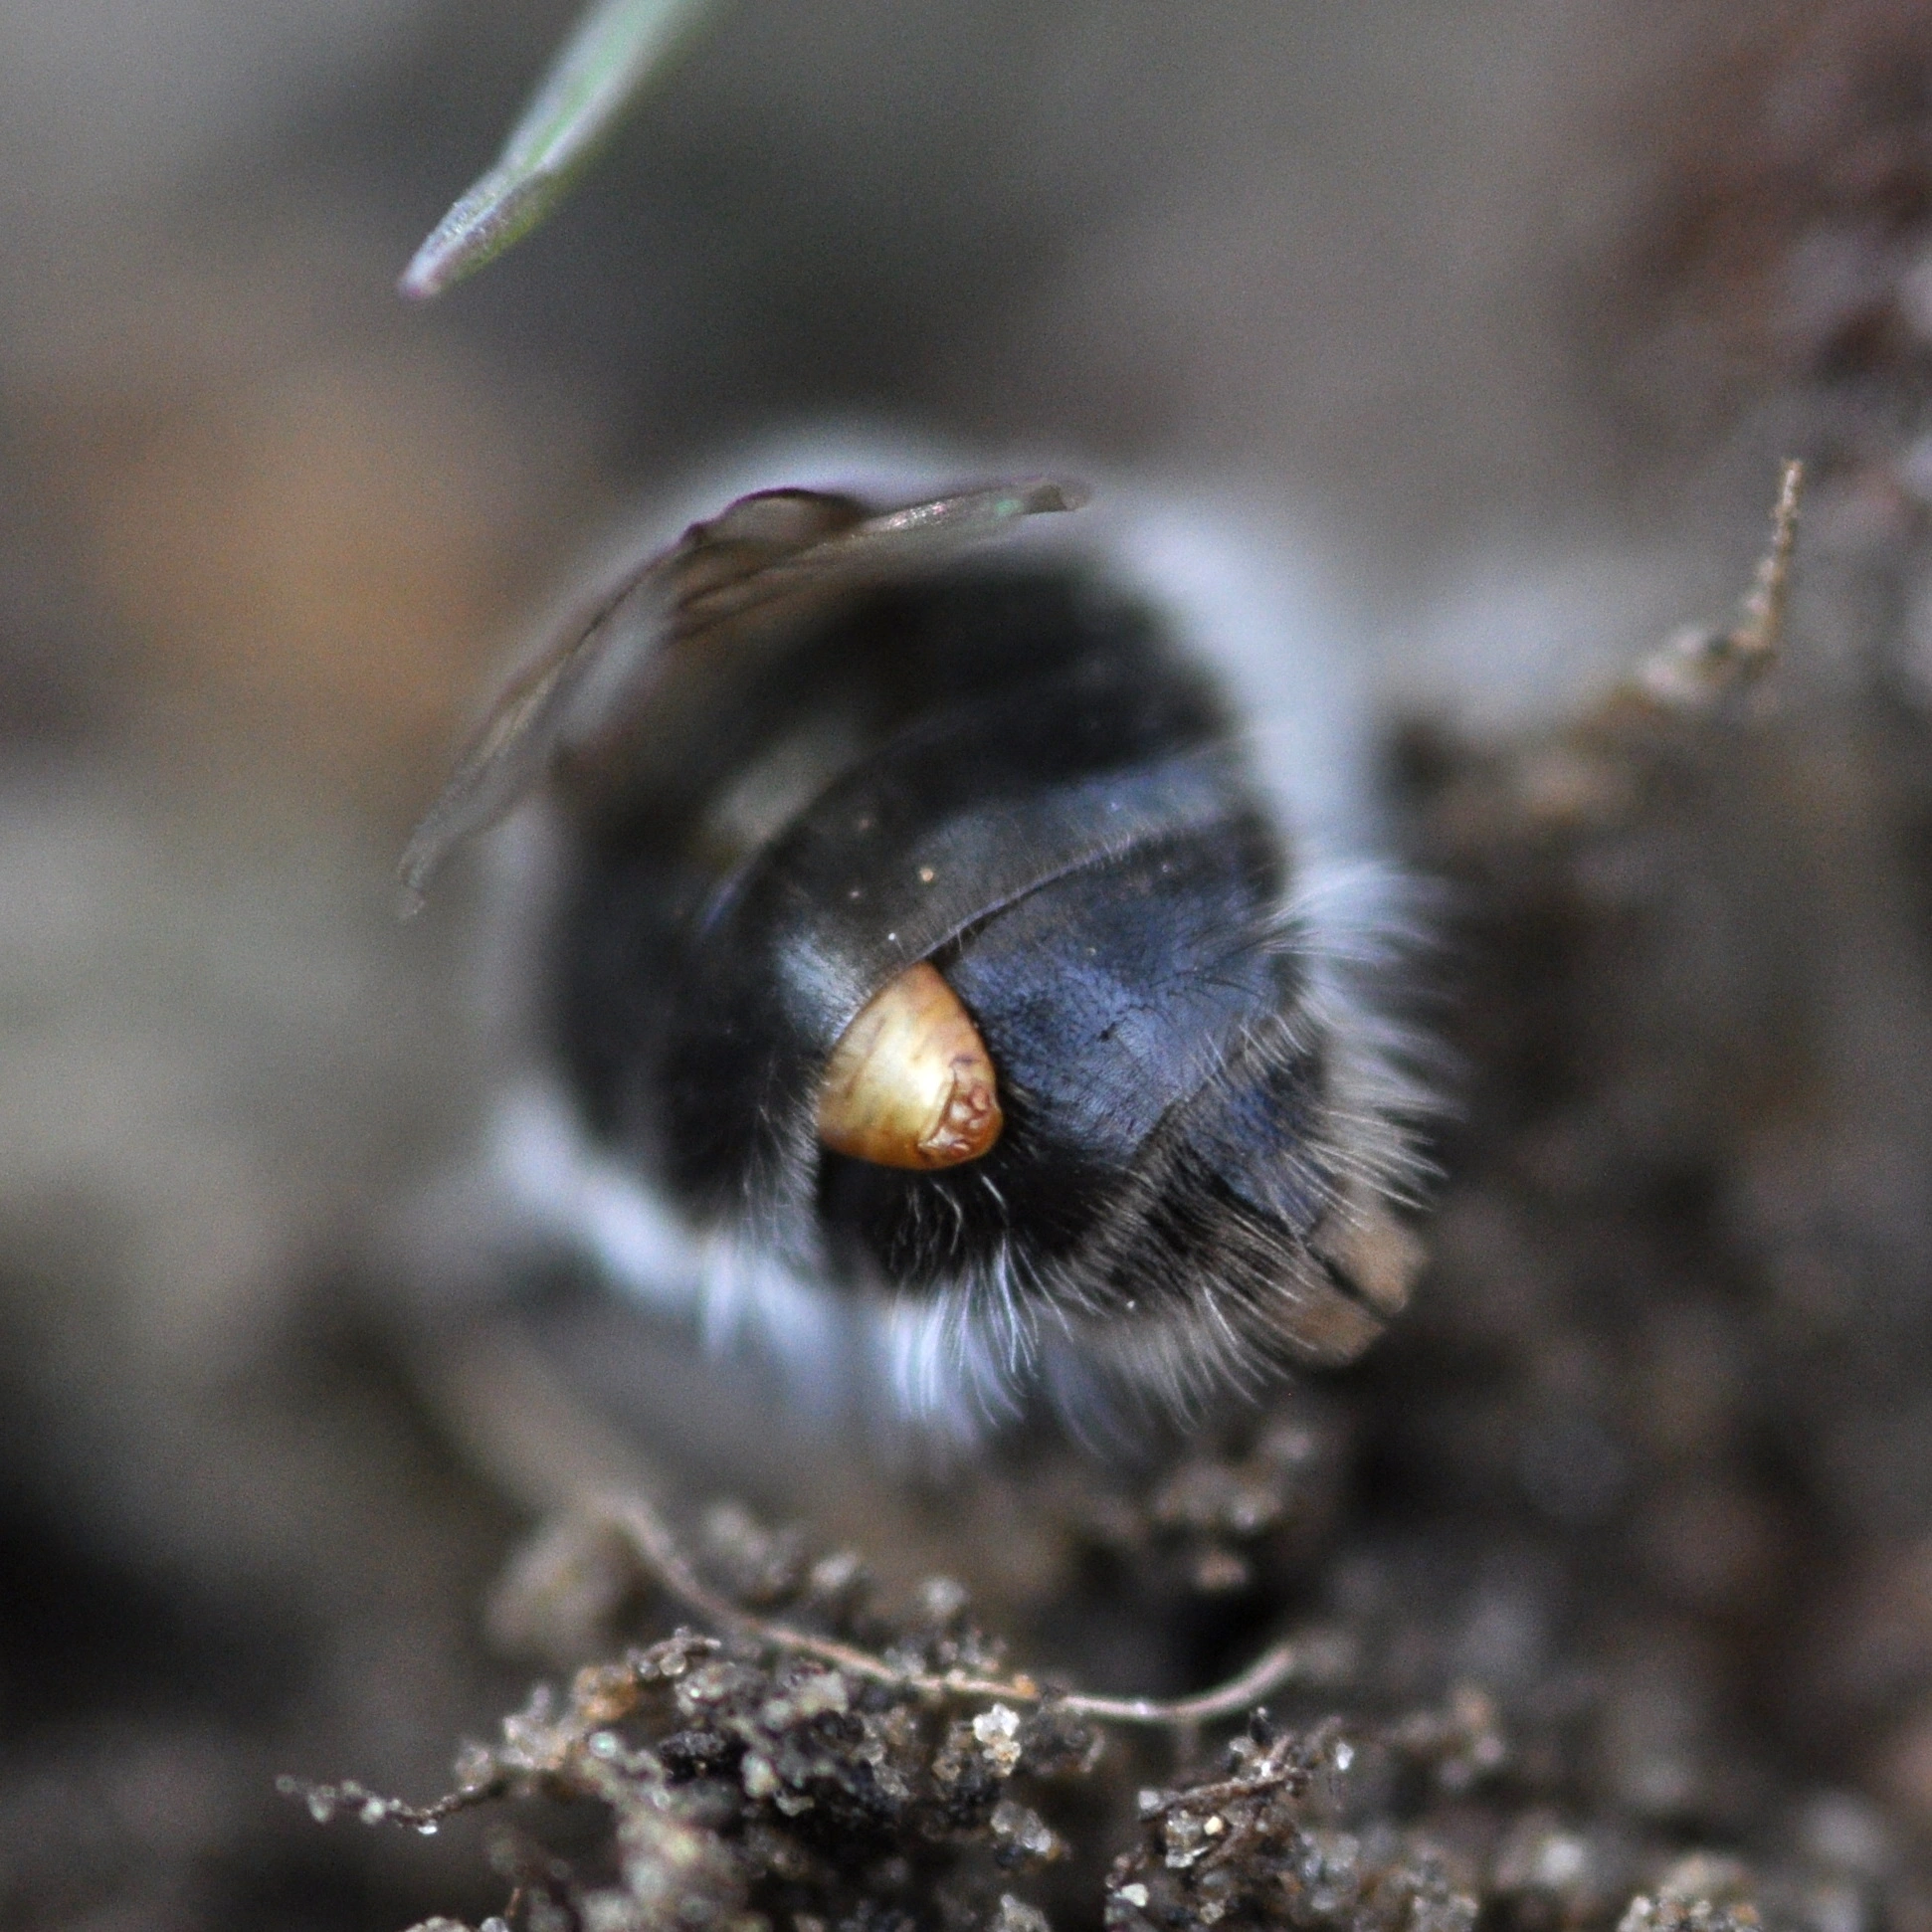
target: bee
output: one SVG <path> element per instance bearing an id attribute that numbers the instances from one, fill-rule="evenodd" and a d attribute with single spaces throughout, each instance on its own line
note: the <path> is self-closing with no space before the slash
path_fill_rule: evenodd
<path id="1" fill-rule="evenodd" d="M 494 1119 L 492 1186 L 520 1219 L 659 1311 L 692 1316 L 712 1344 L 758 1346 L 816 1406 L 853 1404 L 893 1427 L 957 1441 L 1044 1407 L 1082 1429 L 1144 1410 L 1185 1414 L 1282 1363 L 1347 1363 L 1402 1309 L 1421 1252 L 1406 1224 L 1427 1101 L 1383 993 L 1400 940 L 1395 875 L 1322 839 L 1353 732 L 1302 619 L 1257 565 L 1162 500 L 1129 490 L 1092 511 L 1080 486 L 1041 479 L 936 489 L 873 458 L 864 474 L 746 490 L 613 578 L 506 687 L 404 856 L 405 893 L 418 899 L 452 848 L 499 821 L 491 950 L 515 985 L 514 1053 Z M 1290 688 L 1289 745 L 1268 751 L 1247 708 L 1257 680 Z"/>

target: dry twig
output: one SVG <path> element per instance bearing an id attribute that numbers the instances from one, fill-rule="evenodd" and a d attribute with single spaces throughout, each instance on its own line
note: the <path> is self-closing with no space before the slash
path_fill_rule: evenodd
<path id="1" fill-rule="evenodd" d="M 1210 1690 L 1178 1699 L 1108 1697 L 1047 1688 L 1022 1673 L 1009 1678 L 984 1677 L 957 1670 L 934 1674 L 907 1670 L 860 1647 L 748 1612 L 709 1588 L 697 1577 L 659 1511 L 641 1495 L 603 1495 L 587 1501 L 582 1512 L 589 1526 L 615 1532 L 647 1578 L 701 1620 L 740 1640 L 810 1658 L 865 1680 L 880 1683 L 924 1699 L 980 1698 L 1034 1705 L 1050 1703 L 1068 1714 L 1101 1722 L 1183 1728 L 1240 1716 L 1301 1672 L 1302 1647 L 1287 1640 L 1270 1646 L 1243 1672 Z"/>
<path id="2" fill-rule="evenodd" d="M 1677 711 L 1705 710 L 1729 692 L 1755 683 L 1776 662 L 1781 646 L 1788 587 L 1804 481 L 1803 464 L 1790 459 L 1783 465 L 1770 544 L 1758 564 L 1737 624 L 1727 630 L 1688 629 L 1640 664 L 1632 680 L 1635 691 L 1656 704 Z"/>
<path id="3" fill-rule="evenodd" d="M 485 1327 L 462 1346 L 420 1363 L 425 1385 L 457 1438 L 511 1494 L 542 1515 L 565 1514 L 614 1536 L 645 1578 L 704 1624 L 739 1640 L 807 1657 L 924 1699 L 984 1698 L 1031 1706 L 1050 1704 L 1074 1716 L 1109 1723 L 1182 1729 L 1237 1718 L 1305 1672 L 1306 1646 L 1288 1639 L 1267 1647 L 1246 1670 L 1212 1689 L 1178 1699 L 1111 1697 L 1045 1688 L 1024 1674 L 994 1679 L 956 1670 L 937 1674 L 909 1671 L 855 1645 L 751 1613 L 702 1582 L 647 1491 L 650 1476 L 604 1428 L 562 1390 L 535 1352 L 508 1328 Z"/>

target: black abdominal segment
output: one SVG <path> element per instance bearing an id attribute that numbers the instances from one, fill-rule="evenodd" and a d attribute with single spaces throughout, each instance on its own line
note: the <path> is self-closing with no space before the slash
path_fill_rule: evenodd
<path id="1" fill-rule="evenodd" d="M 1302 992 L 1296 958 L 1271 932 L 1287 861 L 1253 792 L 1217 691 L 1137 608 L 1091 590 L 1070 572 L 984 573 L 883 590 L 755 662 L 699 663 L 667 705 L 662 745 L 632 745 L 622 786 L 585 787 L 576 802 L 584 852 L 556 939 L 554 1034 L 588 1122 L 699 1224 L 809 1225 L 816 1264 L 835 1282 L 913 1289 L 995 1274 L 1020 1296 L 1074 1277 L 1090 1301 L 1131 1307 L 1168 1292 L 1199 1247 L 1300 1239 L 1330 1198 L 1311 1146 L 1324 1073 L 1318 1051 L 1284 1025 Z M 908 963 L 936 963 L 978 1027 L 997 1068 L 1008 1127 L 989 1155 L 937 1174 L 887 1169 L 822 1151 L 811 1136 L 812 1107 L 828 1052 L 861 1006 Z"/>

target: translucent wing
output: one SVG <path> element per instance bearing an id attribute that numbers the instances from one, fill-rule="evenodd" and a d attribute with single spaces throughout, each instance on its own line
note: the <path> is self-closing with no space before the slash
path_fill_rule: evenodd
<path id="1" fill-rule="evenodd" d="M 693 524 L 675 545 L 626 575 L 583 612 L 511 682 L 459 760 L 443 791 L 412 837 L 399 865 L 405 912 L 417 909 L 440 866 L 457 845 L 499 819 L 547 771 L 556 749 L 583 727 L 591 691 L 606 703 L 643 701 L 669 653 L 712 637 L 730 621 L 783 600 L 838 592 L 889 576 L 1014 527 L 1031 514 L 1076 509 L 1086 498 L 1078 484 L 1033 480 L 965 490 L 878 512 L 848 495 L 797 489 L 774 489 L 739 498 L 713 519 Z"/>

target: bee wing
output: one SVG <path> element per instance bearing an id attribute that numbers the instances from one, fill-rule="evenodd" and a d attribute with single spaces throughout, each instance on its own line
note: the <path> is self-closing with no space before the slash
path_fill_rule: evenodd
<path id="1" fill-rule="evenodd" d="M 1074 483 L 1030 480 L 965 490 L 876 512 L 849 495 L 800 489 L 773 489 L 738 498 L 714 518 L 692 524 L 676 544 L 620 578 L 515 676 L 464 752 L 438 798 L 412 835 L 399 867 L 404 911 L 416 910 L 441 865 L 460 843 L 495 822 L 546 773 L 556 750 L 622 699 L 638 701 L 669 652 L 704 637 L 751 611 L 794 597 L 834 593 L 892 575 L 1012 528 L 1029 515 L 1079 508 L 1086 491 Z"/>

